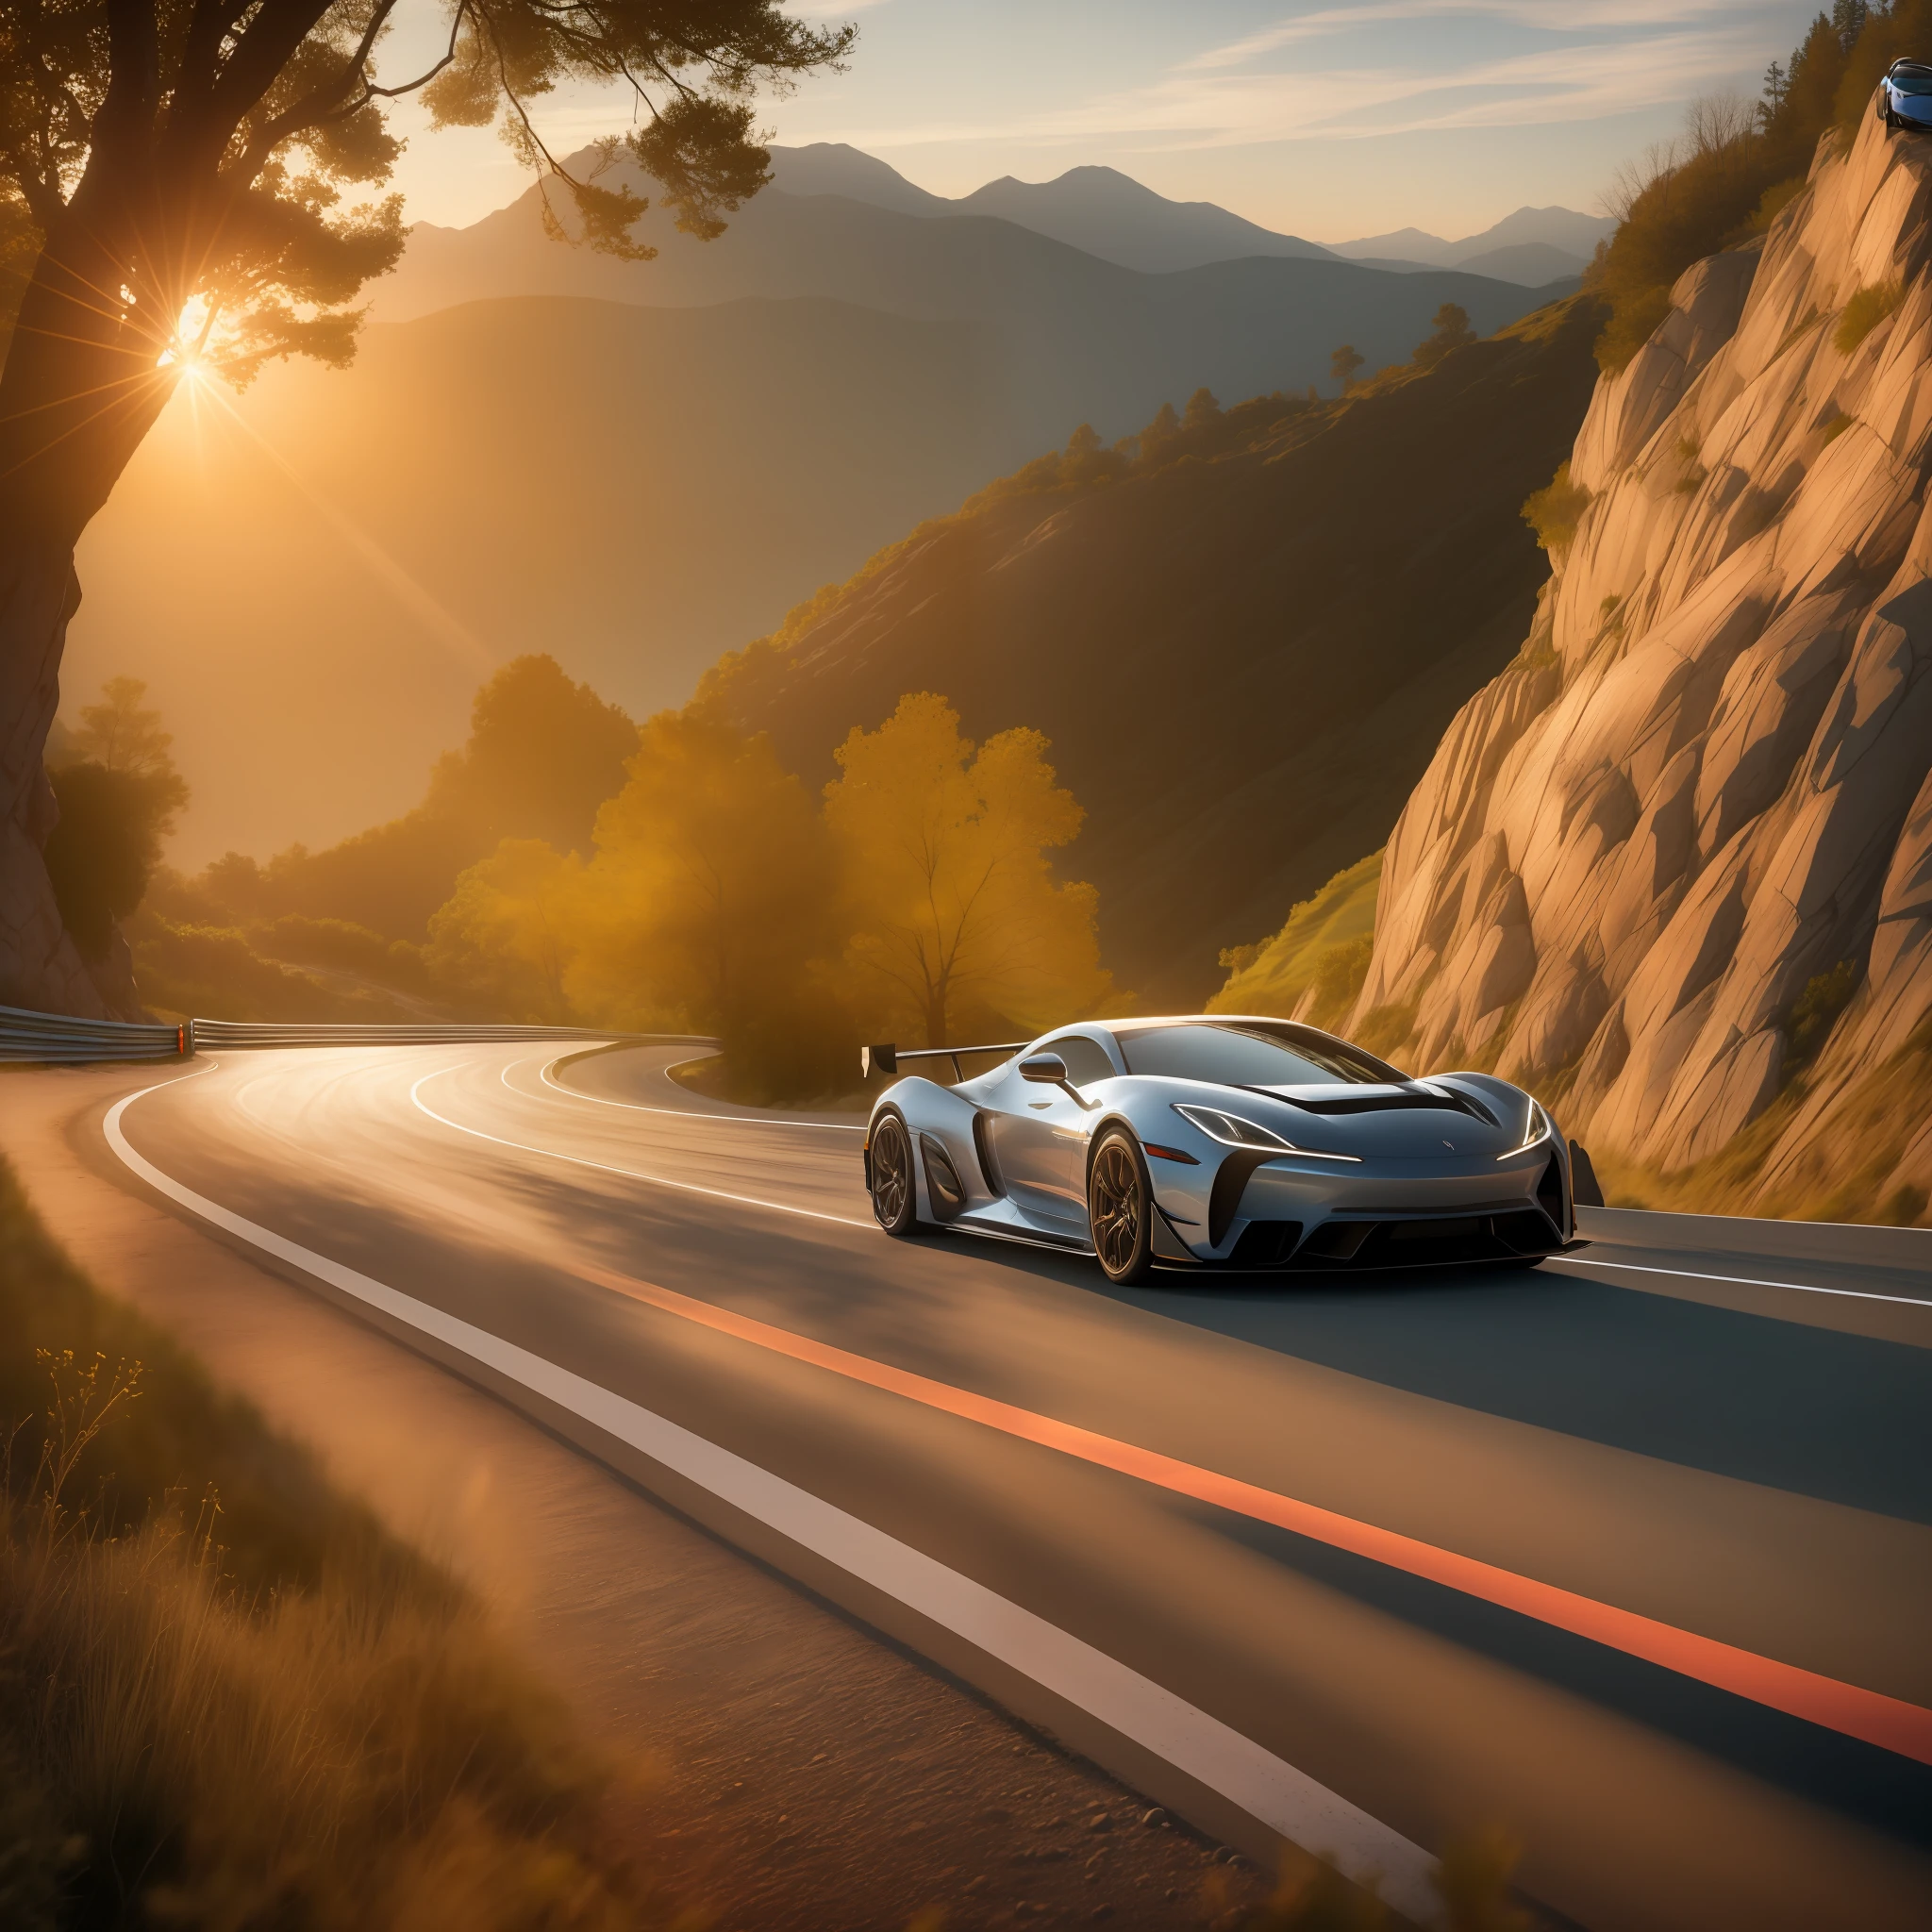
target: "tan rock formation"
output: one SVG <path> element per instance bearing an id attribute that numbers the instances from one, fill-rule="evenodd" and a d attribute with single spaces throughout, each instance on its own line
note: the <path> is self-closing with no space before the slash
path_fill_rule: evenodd
<path id="1" fill-rule="evenodd" d="M 1600 1149 L 1665 1172 L 1705 1161 L 1761 1120 L 1744 1192 L 1764 1199 L 1826 1184 L 1825 1124 L 1912 1043 L 1932 1005 L 1932 522 L 1924 513 L 1932 425 L 1932 156 L 1869 119 L 1848 150 L 1827 136 L 1807 186 L 1760 243 L 1701 261 L 1678 281 L 1669 316 L 1624 372 L 1601 379 L 1571 460 L 1571 478 L 1591 495 L 1568 552 L 1557 557 L 1524 653 L 1457 718 L 1389 841 L 1372 966 L 1354 1020 L 1383 1041 L 1407 1022 L 1409 1058 L 1435 1067 L 1473 1058 L 1560 1097 L 1567 1125 Z M 1886 1104 L 1907 1112 L 1861 1186 L 1932 1185 L 1932 1091 L 1910 1095 Z M 1861 290 L 1857 314 L 1879 319 L 1856 341 L 1840 319 Z"/>

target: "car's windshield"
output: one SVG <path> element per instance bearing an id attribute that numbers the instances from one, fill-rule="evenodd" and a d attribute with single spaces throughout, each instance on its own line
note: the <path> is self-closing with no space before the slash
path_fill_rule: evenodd
<path id="1" fill-rule="evenodd" d="M 1911 74 L 1902 74 L 1890 75 L 1890 83 L 1894 90 L 1900 93 L 1912 96 L 1932 94 L 1932 75 Z"/>
<path id="2" fill-rule="evenodd" d="M 1116 1036 L 1131 1074 L 1173 1077 L 1240 1086 L 1296 1085 L 1373 1082 L 1382 1077 L 1369 1061 L 1297 1040 L 1294 1043 L 1257 1028 L 1201 1023 L 1121 1032 Z"/>

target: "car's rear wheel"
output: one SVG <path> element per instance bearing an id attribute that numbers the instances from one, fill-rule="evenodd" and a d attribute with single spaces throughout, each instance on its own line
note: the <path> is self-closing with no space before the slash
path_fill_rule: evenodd
<path id="1" fill-rule="evenodd" d="M 1110 1281 L 1125 1286 L 1143 1280 L 1152 1269 L 1151 1226 L 1154 1208 L 1146 1170 L 1138 1147 L 1126 1131 L 1117 1127 L 1107 1130 L 1093 1155 L 1089 1176 L 1089 1207 L 1091 1239 L 1101 1265 Z"/>
<path id="2" fill-rule="evenodd" d="M 918 1231 L 917 1192 L 911 1141 L 907 1128 L 898 1114 L 885 1114 L 873 1133 L 870 1148 L 870 1191 L 874 1216 L 886 1232 L 898 1238 Z"/>

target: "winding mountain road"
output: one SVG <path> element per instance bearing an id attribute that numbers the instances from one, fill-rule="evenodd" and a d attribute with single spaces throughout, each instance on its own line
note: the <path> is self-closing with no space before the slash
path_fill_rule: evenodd
<path id="1" fill-rule="evenodd" d="M 1751 1253 L 1675 1217 L 1591 1216 L 1591 1245 L 1529 1274 L 1449 1271 L 1361 1278 L 1158 1278 L 1151 1289 L 1112 1291 L 1092 1263 L 962 1238 L 891 1242 L 870 1222 L 851 1118 L 768 1116 L 699 1099 L 666 1076 L 675 1048 L 590 1055 L 532 1044 L 225 1053 L 116 1104 L 102 1124 L 125 1176 L 513 1402 L 700 1520 L 1059 1734 L 1158 1798 L 1263 1858 L 1285 1838 L 1334 1858 L 1421 1923 L 1433 1916 L 1429 1853 L 1455 1836 L 1500 1822 L 1525 1844 L 1524 1890 L 1555 1912 L 1591 1928 L 1922 1927 L 1932 1921 L 1932 1274 L 1907 1235 L 1885 1246 L 1809 1227 Z"/>

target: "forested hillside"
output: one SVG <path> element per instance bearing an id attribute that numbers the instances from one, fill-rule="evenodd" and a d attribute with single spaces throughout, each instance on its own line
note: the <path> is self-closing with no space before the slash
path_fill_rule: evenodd
<path id="1" fill-rule="evenodd" d="M 1333 403 L 1264 396 L 1224 411 L 1207 395 L 1113 451 L 1090 433 L 881 553 L 854 578 L 794 611 L 779 632 L 721 664 L 706 691 L 741 728 L 770 731 L 785 766 L 822 781 L 847 729 L 876 724 L 907 691 L 945 692 L 975 738 L 1024 722 L 1052 741 L 1056 767 L 1090 813 L 1065 869 L 1100 888 L 1102 957 L 1145 1007 L 1198 1005 L 1216 982 L 1218 954 L 1279 924 L 1281 909 L 1381 842 L 1457 708 L 1515 652 L 1548 565 L 1519 511 L 1572 441 L 1590 396 L 1601 308 L 1581 297 L 1547 308 L 1491 339 L 1424 355 Z"/>

